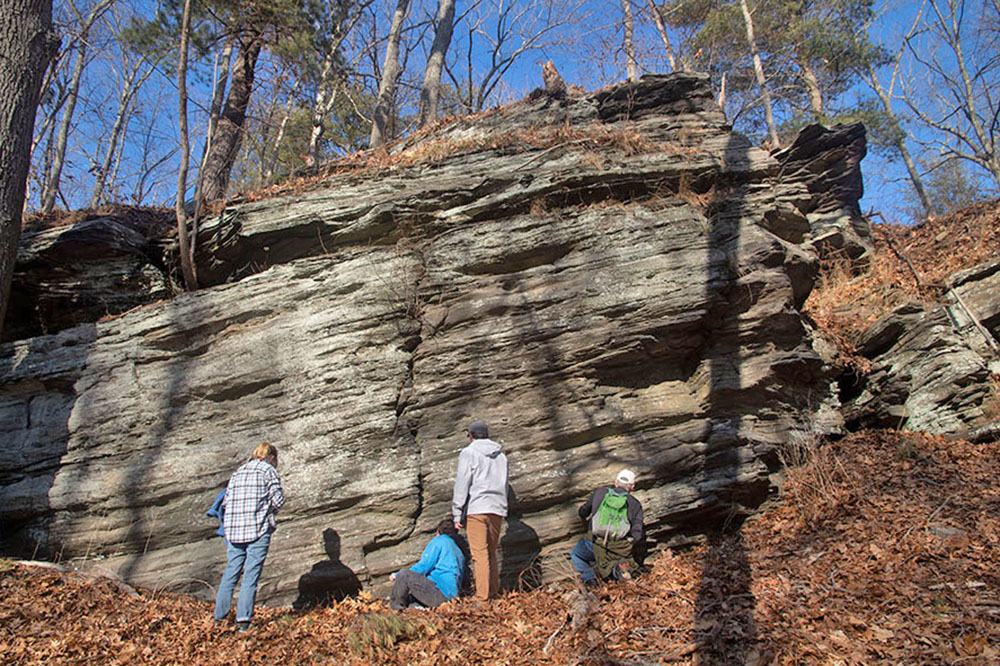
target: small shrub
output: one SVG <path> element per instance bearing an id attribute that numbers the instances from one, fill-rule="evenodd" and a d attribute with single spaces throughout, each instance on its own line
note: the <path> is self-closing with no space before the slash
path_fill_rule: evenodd
<path id="1" fill-rule="evenodd" d="M 796 506 L 801 517 L 807 525 L 817 524 L 826 515 L 850 498 L 851 492 L 846 482 L 848 476 L 833 447 L 824 444 L 818 436 L 810 432 L 795 432 L 789 441 L 778 450 L 779 460 L 786 470 L 785 494 L 789 502 Z"/>
<path id="2" fill-rule="evenodd" d="M 427 618 L 409 618 L 397 613 L 372 613 L 354 618 L 348 638 L 348 649 L 356 657 L 373 656 L 405 640 L 411 640 L 434 635 L 438 628 Z"/>

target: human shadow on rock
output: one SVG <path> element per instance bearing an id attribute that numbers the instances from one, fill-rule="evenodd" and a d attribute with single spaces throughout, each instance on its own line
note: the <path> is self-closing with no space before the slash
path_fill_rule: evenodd
<path id="1" fill-rule="evenodd" d="M 313 565 L 310 571 L 300 577 L 298 584 L 298 598 L 292 603 L 295 610 L 303 610 L 319 606 L 325 606 L 348 597 L 356 596 L 362 589 L 361 582 L 355 573 L 340 560 L 341 540 L 336 530 L 328 528 L 323 531 L 323 543 L 328 558 Z"/>
<path id="2" fill-rule="evenodd" d="M 542 577 L 541 565 L 539 558 L 541 548 L 537 532 L 523 520 L 523 514 L 516 506 L 516 493 L 509 488 L 508 497 L 508 504 L 511 508 L 507 517 L 507 529 L 500 541 L 501 558 L 500 581 L 502 589 L 513 590 L 535 589 L 541 585 Z"/>
<path id="3" fill-rule="evenodd" d="M 760 505 L 759 484 L 745 478 L 742 452 L 753 445 L 745 436 L 745 416 L 755 416 L 744 385 L 742 316 L 754 306 L 754 291 L 741 282 L 743 219 L 756 219 L 748 201 L 749 141 L 740 135 L 731 132 L 724 153 L 724 171 L 716 176 L 730 187 L 714 189 L 707 211 L 709 231 L 705 276 L 705 301 L 712 304 L 704 324 L 707 343 L 705 354 L 710 373 L 707 403 L 712 424 L 703 465 L 702 500 L 706 504 L 707 546 L 695 610 L 696 664 L 744 666 L 758 640 L 751 569 L 740 526 L 747 507 Z"/>

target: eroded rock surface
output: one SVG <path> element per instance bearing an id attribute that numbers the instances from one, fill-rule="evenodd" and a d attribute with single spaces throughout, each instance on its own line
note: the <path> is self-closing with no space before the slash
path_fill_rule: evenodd
<path id="1" fill-rule="evenodd" d="M 990 399 L 994 390 L 990 380 L 991 373 L 1000 373 L 1000 261 L 993 261 L 955 274 L 949 278 L 944 304 L 933 306 L 914 303 L 901 306 L 872 326 L 860 341 L 859 351 L 872 361 L 872 368 L 860 393 L 845 406 L 845 417 L 852 426 L 903 428 L 947 435 L 969 436 L 996 431 L 998 415 L 990 412 Z"/>
<path id="2" fill-rule="evenodd" d="M 22 233 L 11 290 L 11 302 L 4 321 L 3 340 L 21 339 L 58 331 L 126 311 L 171 296 L 173 292 L 169 277 L 165 240 L 174 223 L 174 217 L 166 211 L 122 209 L 114 213 L 90 215 L 71 225 L 51 227 L 27 228 Z"/>
<path id="3" fill-rule="evenodd" d="M 414 560 L 447 510 L 463 428 L 472 417 L 487 419 L 509 457 L 516 500 L 501 543 L 507 584 L 534 566 L 544 575 L 566 569 L 566 553 L 580 533 L 576 505 L 625 465 L 634 469 L 653 545 L 682 542 L 766 498 L 778 448 L 796 432 L 835 433 L 842 426 L 831 374 L 812 347 L 811 331 L 798 312 L 818 269 L 810 222 L 800 203 L 811 196 L 803 180 L 784 181 L 782 164 L 731 131 L 712 101 L 707 78 L 677 74 L 569 100 L 539 99 L 448 125 L 409 150 L 436 158 L 329 176 L 304 193 L 231 206 L 203 228 L 197 257 L 200 276 L 213 286 L 107 320 L 0 347 L 1 511 L 7 547 L 92 559 L 137 584 L 206 593 L 197 580 L 215 582 L 224 562 L 224 548 L 204 512 L 232 472 L 261 440 L 278 445 L 287 497 L 259 596 L 272 603 L 305 602 L 362 586 L 383 587 L 388 573 Z"/>

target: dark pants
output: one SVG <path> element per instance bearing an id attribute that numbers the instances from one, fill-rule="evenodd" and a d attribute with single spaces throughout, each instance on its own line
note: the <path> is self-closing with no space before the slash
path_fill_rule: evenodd
<path id="1" fill-rule="evenodd" d="M 402 610 L 414 601 L 426 607 L 436 607 L 447 601 L 445 597 L 431 580 L 425 576 L 408 569 L 404 569 L 397 573 L 390 598 L 390 608 L 394 610 Z"/>

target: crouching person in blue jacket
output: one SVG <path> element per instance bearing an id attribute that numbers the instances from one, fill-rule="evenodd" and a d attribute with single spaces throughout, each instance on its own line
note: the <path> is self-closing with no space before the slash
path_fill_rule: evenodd
<path id="1" fill-rule="evenodd" d="M 402 570 L 389 576 L 395 582 L 390 598 L 390 609 L 401 610 L 414 603 L 427 607 L 436 607 L 449 600 L 458 597 L 465 568 L 465 556 L 457 543 L 458 537 L 452 518 L 447 518 L 438 525 L 435 536 L 425 548 L 419 561 L 411 568 Z"/>

